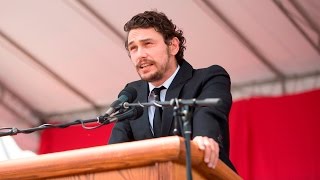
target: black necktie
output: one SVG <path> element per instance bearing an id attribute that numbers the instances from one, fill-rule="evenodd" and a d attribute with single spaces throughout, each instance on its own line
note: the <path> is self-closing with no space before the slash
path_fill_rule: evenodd
<path id="1" fill-rule="evenodd" d="M 153 127 L 154 137 L 160 137 L 161 135 L 162 116 L 162 108 L 160 107 L 155 106 L 155 112 L 153 122 Z M 159 87 L 161 88 L 155 88 L 152 90 L 154 94 L 155 100 L 156 101 L 160 101 L 160 91 L 166 88 L 163 86 Z"/>

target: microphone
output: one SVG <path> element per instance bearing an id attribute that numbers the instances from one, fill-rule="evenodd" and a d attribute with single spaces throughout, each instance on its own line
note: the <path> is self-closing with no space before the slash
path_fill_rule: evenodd
<path id="1" fill-rule="evenodd" d="M 118 99 L 111 104 L 109 108 L 103 116 L 106 117 L 108 117 L 115 112 L 122 108 L 122 104 L 125 102 L 129 102 L 129 103 L 133 102 L 136 98 L 137 96 L 137 92 L 135 88 L 131 87 L 126 87 L 119 93 L 118 98 Z"/>
<path id="2" fill-rule="evenodd" d="M 134 120 L 142 116 L 143 112 L 143 107 L 142 107 L 136 106 L 138 107 L 134 107 L 128 110 L 121 114 L 116 115 L 112 117 L 108 117 L 111 118 L 106 121 L 109 123 L 111 123 L 115 121 L 121 121 L 126 119 L 129 120 Z"/>

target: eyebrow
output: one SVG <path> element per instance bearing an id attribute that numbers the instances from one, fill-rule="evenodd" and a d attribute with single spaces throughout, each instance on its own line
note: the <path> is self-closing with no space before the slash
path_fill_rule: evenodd
<path id="1" fill-rule="evenodd" d="M 141 42 L 152 41 L 154 39 L 148 38 L 144 39 L 138 41 Z M 128 43 L 128 47 L 129 46 L 135 42 L 133 41 L 132 41 Z"/>

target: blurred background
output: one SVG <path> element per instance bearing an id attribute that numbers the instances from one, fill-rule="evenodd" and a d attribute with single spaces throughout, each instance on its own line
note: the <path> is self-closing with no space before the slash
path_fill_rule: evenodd
<path id="1" fill-rule="evenodd" d="M 79 119 L 93 118 L 102 114 L 113 101 L 128 82 L 139 79 L 124 47 L 126 35 L 123 30 L 123 26 L 132 16 L 143 11 L 156 9 L 164 13 L 183 31 L 187 41 L 186 46 L 185 59 L 196 68 L 201 68 L 216 64 L 223 66 L 231 76 L 234 103 L 230 117 L 231 155 L 240 175 L 246 179 L 282 179 L 286 177 L 297 177 L 304 179 L 315 179 L 320 177 L 318 155 L 313 154 L 320 149 L 316 138 L 320 135 L 317 129 L 320 125 L 318 116 L 320 79 L 320 2 L 316 0 L 263 0 L 259 1 L 251 0 L 121 0 L 114 1 L 107 0 L 0 0 L 0 128 L 13 127 L 24 129 L 38 126 L 47 123 L 60 123 L 69 122 Z M 106 144 L 112 127 L 108 126 L 89 132 L 78 126 L 60 130 L 52 130 L 12 136 L 22 152 L 32 155 Z M 6 157 L 10 160 L 8 140 L 1 140 Z M 299 164 L 307 164 L 308 174 L 299 168 Z M 289 163 L 293 154 L 301 158 Z M 294 147 L 302 148 L 300 152 L 290 150 Z M 72 144 L 76 140 L 82 141 L 76 145 Z M 292 171 L 296 169 L 298 174 L 292 175 Z M 83 142 L 84 138 L 88 140 L 88 145 Z M 269 161 L 274 158 L 278 161 Z"/>

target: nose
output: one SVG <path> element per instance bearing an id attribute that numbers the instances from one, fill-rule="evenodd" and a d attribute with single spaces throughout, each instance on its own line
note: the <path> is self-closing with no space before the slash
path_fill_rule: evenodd
<path id="1" fill-rule="evenodd" d="M 141 63 L 139 62 L 147 58 L 147 53 L 145 49 L 143 48 L 141 48 L 139 47 L 136 52 L 134 57 L 136 58 L 134 58 L 136 63 L 137 64 Z"/>
<path id="2" fill-rule="evenodd" d="M 141 47 L 139 47 L 137 51 L 137 55 L 138 59 L 147 57 L 147 54 L 145 48 Z"/>

